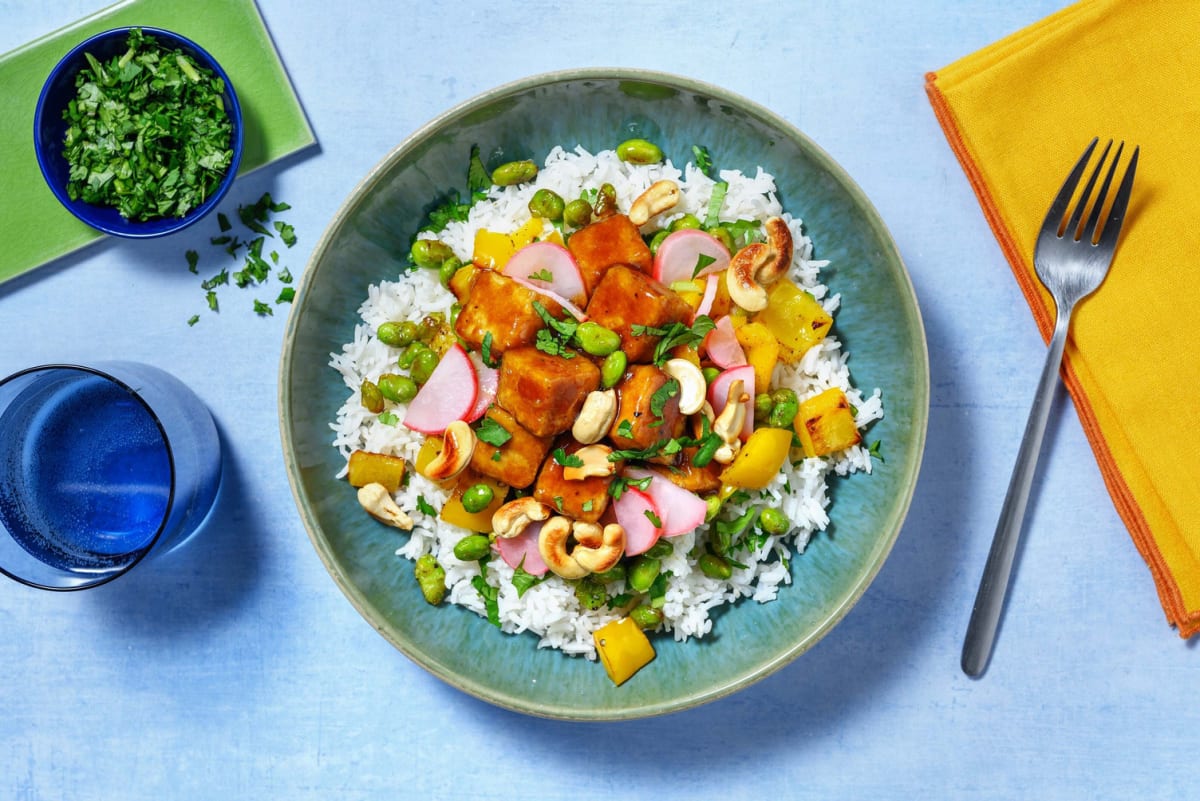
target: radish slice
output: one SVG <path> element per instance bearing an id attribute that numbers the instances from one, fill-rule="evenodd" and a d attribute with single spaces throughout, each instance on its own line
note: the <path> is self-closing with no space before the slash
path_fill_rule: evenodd
<path id="1" fill-rule="evenodd" d="M 695 318 L 704 315 L 708 315 L 711 310 L 716 297 L 720 276 L 716 274 L 709 274 L 706 279 L 706 287 L 700 303 L 693 317 L 693 323 Z"/>
<path id="2" fill-rule="evenodd" d="M 625 530 L 626 544 L 625 551 L 626 555 L 637 555 L 643 553 L 654 545 L 662 534 L 663 529 L 655 525 L 649 516 L 652 515 L 661 522 L 662 516 L 659 508 L 648 494 L 633 487 L 627 487 L 618 499 L 612 503 L 618 521 Z"/>
<path id="3" fill-rule="evenodd" d="M 692 531 L 703 523 L 707 514 L 707 503 L 696 494 L 680 487 L 661 475 L 650 471 L 634 468 L 630 468 L 625 470 L 625 476 L 634 479 L 642 479 L 650 475 L 650 481 L 645 492 L 663 513 L 661 537 L 672 537 Z"/>
<path id="4" fill-rule="evenodd" d="M 725 369 L 748 364 L 743 348 L 736 338 L 736 334 L 729 316 L 725 316 L 717 320 L 714 328 L 706 335 L 703 344 L 706 352 L 711 360 L 720 368 Z"/>
<path id="5" fill-rule="evenodd" d="M 562 296 L 531 281 L 515 276 L 510 276 L 515 282 L 535 292 L 552 300 L 557 303 L 565 309 L 580 322 L 588 320 L 585 312 L 573 303 Z"/>
<path id="6" fill-rule="evenodd" d="M 706 232 L 695 229 L 683 229 L 672 233 L 662 240 L 655 254 L 652 271 L 655 279 L 669 286 L 674 282 L 687 280 L 721 272 L 727 268 L 731 260 L 731 256 L 727 248 L 719 241 Z M 697 267 L 701 256 L 712 258 L 712 262 L 697 272 Z"/>
<path id="7" fill-rule="evenodd" d="M 474 408 L 478 392 L 478 383 L 475 369 L 465 350 L 456 343 L 443 356 L 429 378 L 408 406 L 403 423 L 409 429 L 427 434 L 441 434 L 451 422 L 466 419 Z"/>
<path id="8" fill-rule="evenodd" d="M 526 572 L 534 576 L 542 576 L 547 572 L 548 568 L 540 554 L 538 547 L 539 534 L 543 524 L 542 520 L 529 523 L 519 536 L 511 538 L 496 538 L 494 546 L 506 564 L 515 569 L 519 566 Z"/>
<path id="9" fill-rule="evenodd" d="M 532 243 L 518 250 L 505 265 L 503 272 L 510 277 L 524 279 L 534 285 L 569 299 L 574 303 L 581 304 L 586 300 L 585 285 L 577 263 L 567 249 L 553 242 L 542 241 Z"/>
<path id="10" fill-rule="evenodd" d="M 469 356 L 476 374 L 477 384 L 476 402 L 466 418 L 466 422 L 474 422 L 482 417 L 490 405 L 494 402 L 498 384 L 499 371 L 495 368 L 489 367 L 483 363 L 481 355 L 472 351 Z"/>
<path id="11" fill-rule="evenodd" d="M 743 380 L 743 390 L 748 396 L 746 416 L 741 436 L 742 440 L 748 438 L 753 431 L 754 417 L 755 383 L 755 376 L 753 366 L 743 365 L 724 370 L 709 386 L 708 399 L 716 415 L 719 416 L 725 407 L 730 387 L 734 381 Z"/>

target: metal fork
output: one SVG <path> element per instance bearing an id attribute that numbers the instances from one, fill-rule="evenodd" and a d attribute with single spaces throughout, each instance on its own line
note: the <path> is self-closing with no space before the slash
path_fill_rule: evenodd
<path id="1" fill-rule="evenodd" d="M 1071 203 L 1099 139 L 1093 139 L 1070 173 L 1050 207 L 1036 242 L 1034 261 L 1037 275 L 1052 297 L 1057 311 L 1055 327 L 970 619 L 963 648 L 961 666 L 968 676 L 980 677 L 988 664 L 1005 600 L 1028 499 L 1069 330 L 1071 314 L 1077 302 L 1097 290 L 1109 270 L 1129 200 L 1140 148 L 1134 148 L 1108 214 L 1102 218 L 1105 201 L 1124 147 L 1121 143 L 1108 167 L 1085 224 L 1081 223 L 1113 142 L 1107 143 L 1072 211 Z"/>

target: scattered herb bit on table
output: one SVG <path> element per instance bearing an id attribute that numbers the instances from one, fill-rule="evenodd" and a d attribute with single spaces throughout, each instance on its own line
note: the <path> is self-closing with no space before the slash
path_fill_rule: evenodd
<path id="1" fill-rule="evenodd" d="M 136 27 L 129 32 L 127 52 L 102 63 L 90 53 L 84 53 L 89 63 L 76 77 L 76 94 L 62 114 L 68 124 L 63 154 L 70 166 L 67 194 L 72 199 L 116 208 L 123 217 L 137 221 L 183 216 L 206 200 L 218 186 L 232 161 L 232 124 L 223 105 L 224 81 L 178 49 L 170 50 Z"/>

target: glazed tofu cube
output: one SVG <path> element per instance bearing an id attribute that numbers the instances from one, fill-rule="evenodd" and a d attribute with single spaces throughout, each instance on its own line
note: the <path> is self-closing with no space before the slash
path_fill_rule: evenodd
<path id="1" fill-rule="evenodd" d="M 485 414 L 483 426 L 500 426 L 510 437 L 500 445 L 492 444 L 477 436 L 477 441 L 470 465 L 476 472 L 497 479 L 505 484 L 519 489 L 527 487 L 533 483 L 550 447 L 551 439 L 535 436 L 518 423 L 510 413 L 496 405 L 492 405 Z"/>
<path id="2" fill-rule="evenodd" d="M 660 337 L 649 333 L 633 334 L 634 324 L 651 328 L 663 328 L 677 322 L 688 323 L 693 312 L 682 297 L 648 275 L 623 265 L 617 265 L 607 271 L 592 295 L 587 308 L 589 319 L 619 334 L 621 338 L 621 347 L 630 363 L 642 363 L 651 361 Z"/>
<path id="3" fill-rule="evenodd" d="M 794 423 L 794 428 L 802 444 L 805 455 L 810 457 L 830 454 L 857 444 L 862 440 L 856 426 L 853 412 L 847 399 L 842 391 L 834 387 L 801 402 Z"/>
<path id="4" fill-rule="evenodd" d="M 588 394 L 600 386 L 600 370 L 593 362 L 578 354 L 570 358 L 545 353 L 534 347 L 519 347 L 506 352 L 500 365 L 497 392 L 497 403 L 512 414 L 514 418 L 534 436 L 550 437 L 571 429 Z"/>
<path id="5" fill-rule="evenodd" d="M 550 507 L 558 513 L 576 520 L 597 523 L 607 509 L 609 501 L 608 489 L 614 476 L 591 476 L 581 479 L 569 480 L 565 477 L 563 465 L 559 464 L 553 453 L 545 459 L 538 476 L 533 494 L 534 498 Z M 564 454 L 569 455 L 584 446 L 567 436 L 559 439 L 555 444 L 563 449 Z"/>
<path id="6" fill-rule="evenodd" d="M 545 296 L 519 284 L 509 277 L 490 269 L 477 269 L 472 283 L 455 325 L 455 331 L 462 340 L 476 350 L 481 349 L 486 333 L 491 333 L 490 351 L 495 356 L 513 348 L 533 343 L 539 330 L 545 325 L 532 305 L 537 300 L 552 316 L 563 317 L 562 307 Z"/>
<path id="7" fill-rule="evenodd" d="M 617 449 L 644 449 L 662 440 L 678 436 L 682 431 L 685 419 L 679 410 L 678 393 L 655 397 L 671 378 L 655 365 L 633 365 L 615 387 L 618 399 L 617 413 L 609 433 L 611 439 Z"/>
<path id="8" fill-rule="evenodd" d="M 653 263 L 653 257 L 638 228 L 624 215 L 616 214 L 586 226 L 572 234 L 567 241 L 567 246 L 577 262 L 584 280 L 586 294 L 590 296 L 608 270 L 615 264 L 629 265 L 644 273 L 649 274 Z"/>

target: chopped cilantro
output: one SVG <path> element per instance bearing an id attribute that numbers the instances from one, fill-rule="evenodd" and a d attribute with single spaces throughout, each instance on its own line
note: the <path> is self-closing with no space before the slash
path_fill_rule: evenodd
<path id="1" fill-rule="evenodd" d="M 289 248 L 295 245 L 297 240 L 293 226 L 285 222 L 277 220 L 273 222 L 273 226 L 280 236 L 281 241 Z"/>
<path id="2" fill-rule="evenodd" d="M 295 295 L 295 289 L 289 286 L 281 289 L 281 290 L 275 302 L 276 304 L 289 303 L 293 302 Z"/>
<path id="3" fill-rule="evenodd" d="M 231 224 L 227 216 L 223 212 L 219 212 L 217 216 L 219 229 L 222 233 L 231 230 Z"/>
<path id="4" fill-rule="evenodd" d="M 705 147 L 697 145 L 693 145 L 692 150 L 696 166 L 703 174 L 708 175 L 712 167 L 712 162 L 711 157 L 708 151 Z"/>
<path id="5" fill-rule="evenodd" d="M 706 229 L 719 225 L 719 213 L 727 193 L 728 185 L 723 181 L 716 183 L 713 187 L 703 224 Z"/>
<path id="6" fill-rule="evenodd" d="M 652 414 L 661 420 L 666 405 L 671 398 L 679 394 L 680 388 L 679 382 L 675 378 L 670 378 L 651 395 L 649 407 Z"/>
<path id="7" fill-rule="evenodd" d="M 188 265 L 189 271 L 194 274 L 198 272 L 199 255 L 197 251 L 190 249 L 186 251 L 185 255 Z"/>
<path id="8" fill-rule="evenodd" d="M 523 569 L 525 557 L 522 557 L 521 562 L 514 570 L 512 582 L 517 591 L 518 598 L 522 597 L 526 591 L 544 580 L 546 576 L 534 576 Z"/>
<path id="9" fill-rule="evenodd" d="M 201 283 L 202 290 L 210 290 L 220 285 L 225 285 L 229 283 L 229 275 L 228 270 L 224 269 L 221 272 Z"/>
<path id="10" fill-rule="evenodd" d="M 653 512 L 650 508 L 643 511 L 645 515 L 654 526 L 656 528 L 662 528 L 662 522 L 658 515 Z"/>
<path id="11" fill-rule="evenodd" d="M 376 417 L 381 424 L 390 426 L 394 426 L 400 421 L 397 415 L 391 412 L 383 412 Z"/>
<path id="12" fill-rule="evenodd" d="M 717 260 L 715 258 L 706 254 L 698 254 L 697 263 L 692 273 L 692 277 L 693 279 L 697 278 L 704 269 Z"/>
<path id="13" fill-rule="evenodd" d="M 254 301 L 254 311 L 261 316 L 268 315 L 273 315 L 273 308 L 268 304 L 256 299 Z"/>
<path id="14" fill-rule="evenodd" d="M 218 302 L 217 295 L 215 291 L 210 290 L 206 292 L 206 302 L 211 311 L 218 311 Z"/>
<path id="15" fill-rule="evenodd" d="M 472 193 L 486 191 L 492 186 L 492 180 L 480 156 L 480 151 L 478 145 L 471 145 L 467 176 L 468 190 Z"/>
<path id="16" fill-rule="evenodd" d="M 530 279 L 538 280 L 546 282 L 553 282 L 553 274 L 547 269 L 544 268 L 532 273 L 527 277 Z"/>
<path id="17" fill-rule="evenodd" d="M 512 434 L 495 420 L 489 417 L 485 417 L 476 431 L 476 436 L 479 440 L 498 448 L 504 445 L 512 438 Z"/>
<path id="18" fill-rule="evenodd" d="M 584 463 L 581 457 L 574 454 L 567 454 L 562 447 L 554 449 L 552 453 L 555 462 L 564 467 L 582 467 Z"/>
<path id="19" fill-rule="evenodd" d="M 428 516 L 435 517 L 438 515 L 437 511 L 422 495 L 418 495 L 416 500 L 417 508 L 420 512 Z"/>
<path id="20" fill-rule="evenodd" d="M 632 424 L 629 419 L 624 419 L 617 425 L 617 434 L 623 438 L 630 439 L 633 437 Z"/>
<path id="21" fill-rule="evenodd" d="M 481 356 L 482 360 L 487 367 L 494 368 L 498 366 L 499 362 L 493 360 L 492 355 L 493 336 L 491 331 L 486 331 L 482 339 L 481 346 Z"/>
<path id="22" fill-rule="evenodd" d="M 193 326 L 200 320 L 199 315 L 194 315 L 188 319 L 187 323 L 189 326 Z"/>
<path id="23" fill-rule="evenodd" d="M 881 462 L 886 462 L 880 451 L 881 447 L 881 440 L 876 440 L 870 444 L 868 448 L 868 452 L 870 456 L 877 459 Z"/>
<path id="24" fill-rule="evenodd" d="M 284 268 L 276 273 L 276 277 L 281 283 L 290 284 L 293 280 L 293 276 L 287 268 Z"/>
<path id="25" fill-rule="evenodd" d="M 581 508 L 583 512 L 590 512 L 594 509 L 594 504 L 593 500 L 589 498 L 581 504 Z"/>
<path id="26" fill-rule="evenodd" d="M 501 624 L 499 616 L 498 599 L 499 592 L 498 588 L 488 584 L 483 575 L 472 577 L 471 584 L 476 589 L 484 603 L 487 619 L 491 624 L 499 628 Z"/>

